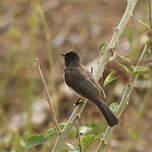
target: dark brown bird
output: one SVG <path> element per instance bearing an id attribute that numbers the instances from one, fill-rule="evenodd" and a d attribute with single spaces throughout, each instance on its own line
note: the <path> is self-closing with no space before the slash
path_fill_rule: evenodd
<path id="1" fill-rule="evenodd" d="M 61 53 L 65 60 L 65 63 L 64 76 L 66 84 L 71 88 L 77 93 L 81 96 L 86 98 L 93 102 L 99 109 L 103 114 L 109 126 L 113 127 L 114 125 L 118 124 L 119 120 L 117 118 L 109 108 L 103 98 L 103 95 L 99 86 L 99 83 L 96 82 L 92 76 L 91 73 L 86 70 L 81 63 L 80 59 L 77 53 L 73 52 L 70 52 L 66 54 Z"/>

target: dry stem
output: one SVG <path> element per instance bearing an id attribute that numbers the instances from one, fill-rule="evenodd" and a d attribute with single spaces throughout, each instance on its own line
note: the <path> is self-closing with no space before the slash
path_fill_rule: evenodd
<path id="1" fill-rule="evenodd" d="M 50 107 L 50 111 L 52 112 L 53 120 L 59 132 L 61 132 L 61 130 L 59 124 L 57 120 L 56 114 L 53 106 L 51 102 L 51 98 L 48 91 L 46 83 L 44 78 L 44 74 L 42 72 L 41 67 L 39 61 L 39 59 L 37 58 L 35 58 L 36 61 L 38 66 L 39 72 L 43 86 L 46 94 L 47 100 L 48 103 Z"/>

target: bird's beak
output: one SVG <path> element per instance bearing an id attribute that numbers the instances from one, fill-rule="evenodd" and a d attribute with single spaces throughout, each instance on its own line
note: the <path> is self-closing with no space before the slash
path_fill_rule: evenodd
<path id="1" fill-rule="evenodd" d="M 60 55 L 64 57 L 65 57 L 65 53 L 61 53 Z"/>

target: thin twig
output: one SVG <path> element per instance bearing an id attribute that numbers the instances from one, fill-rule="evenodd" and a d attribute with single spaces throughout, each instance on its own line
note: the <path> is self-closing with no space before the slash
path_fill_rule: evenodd
<path id="1" fill-rule="evenodd" d="M 79 144 L 80 152 L 83 152 L 83 148 L 81 143 L 81 139 L 80 128 L 80 121 L 79 123 L 80 119 L 78 119 L 76 123 L 77 132 L 78 134 L 77 133 Z"/>
<path id="2" fill-rule="evenodd" d="M 134 87 L 134 85 L 138 77 L 138 75 L 131 81 L 133 82 L 129 83 L 125 89 L 122 99 L 119 105 L 119 109 L 118 110 L 117 115 L 119 118 L 122 114 L 124 110 L 128 104 L 129 99 L 131 95 L 132 91 Z M 145 44 L 145 46 L 140 57 L 136 66 L 134 69 L 135 72 L 138 68 L 140 64 L 143 59 L 144 55 L 147 50 L 147 44 Z M 113 129 L 108 126 L 106 129 L 102 138 L 106 140 L 108 140 L 108 138 Z M 104 142 L 100 142 L 99 146 L 97 148 L 96 152 L 102 152 L 105 147 L 105 146 Z"/>
<path id="3" fill-rule="evenodd" d="M 149 14 L 148 12 L 149 15 L 148 16 L 149 20 L 150 28 L 152 28 L 152 4 L 151 0 L 148 0 L 148 8 Z"/>
<path id="4" fill-rule="evenodd" d="M 111 40 L 102 57 L 99 58 L 99 64 L 97 64 L 97 68 L 93 74 L 95 75 L 94 77 L 96 81 L 100 81 L 98 80 L 102 77 L 106 64 L 107 64 L 111 54 L 110 49 L 114 47 L 116 43 L 117 43 L 120 36 L 124 30 L 129 20 L 132 15 L 133 11 L 138 0 L 128 0 L 128 2 L 127 7 L 123 16 L 117 28 L 117 30 L 115 30 Z M 85 100 L 83 105 L 81 104 L 76 107 L 75 108 L 66 124 L 63 130 L 61 135 L 59 136 L 58 137 L 54 146 L 52 150 L 52 152 L 61 152 L 63 146 L 66 139 L 69 134 L 70 131 L 75 124 L 76 119 L 77 115 L 81 115 L 82 112 L 87 102 L 87 100 Z"/>
<path id="5" fill-rule="evenodd" d="M 61 129 L 57 120 L 56 114 L 53 106 L 51 102 L 51 98 L 48 91 L 46 83 L 44 78 L 44 74 L 42 72 L 41 67 L 39 61 L 39 59 L 37 58 L 35 58 L 36 61 L 38 66 L 39 72 L 43 86 L 46 94 L 47 100 L 48 103 L 50 107 L 50 111 L 52 112 L 53 120 L 59 132 L 61 132 Z"/>

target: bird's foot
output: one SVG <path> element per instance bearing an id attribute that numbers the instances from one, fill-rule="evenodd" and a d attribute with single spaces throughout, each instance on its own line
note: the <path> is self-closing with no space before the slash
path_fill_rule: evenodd
<path id="1" fill-rule="evenodd" d="M 82 102 L 80 97 L 75 103 L 73 106 L 75 107 L 79 105 L 79 104 L 83 104 L 83 100 Z"/>
<path id="2" fill-rule="evenodd" d="M 62 131 L 63 130 L 59 131 L 58 130 L 57 135 L 61 135 L 62 133 Z"/>

